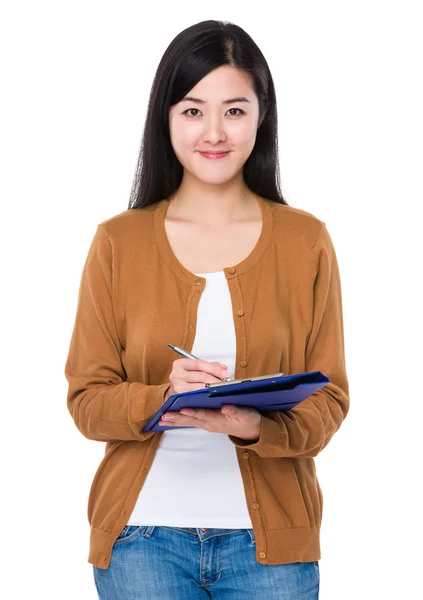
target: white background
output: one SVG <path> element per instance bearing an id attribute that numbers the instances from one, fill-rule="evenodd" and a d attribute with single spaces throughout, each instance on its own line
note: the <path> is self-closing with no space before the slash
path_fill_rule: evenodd
<path id="1" fill-rule="evenodd" d="M 324 515 L 322 529 L 321 600 L 421 598 L 422 541 L 421 496 L 417 490 L 421 477 L 421 356 L 422 352 L 421 231 L 423 121 L 422 63 L 423 41 L 419 2 L 338 1 L 258 3 L 200 2 L 156 3 L 41 0 L 3 3 L 0 16 L 1 72 L 1 142 L 2 374 L 2 591 L 2 598 L 97 599 L 91 565 L 87 562 L 89 530 L 86 511 L 89 488 L 105 444 L 85 439 L 77 430 L 66 408 L 67 385 L 63 372 L 71 334 L 82 267 L 97 224 L 127 208 L 150 88 L 157 65 L 168 44 L 182 29 L 207 18 L 227 19 L 244 28 L 261 48 L 269 64 L 277 91 L 282 187 L 289 204 L 313 213 L 326 223 L 337 251 L 343 290 L 346 351 L 351 397 L 351 412 L 330 444 L 315 460 L 324 496 Z"/>

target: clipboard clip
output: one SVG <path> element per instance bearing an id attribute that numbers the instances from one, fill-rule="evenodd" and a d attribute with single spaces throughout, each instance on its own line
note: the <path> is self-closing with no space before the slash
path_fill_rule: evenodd
<path id="1" fill-rule="evenodd" d="M 258 381 L 265 379 L 277 378 L 285 375 L 281 371 L 280 373 L 272 374 L 265 375 L 242 379 L 235 380 L 228 382 L 205 383 L 206 388 L 226 386 L 230 386 L 236 384 Z"/>

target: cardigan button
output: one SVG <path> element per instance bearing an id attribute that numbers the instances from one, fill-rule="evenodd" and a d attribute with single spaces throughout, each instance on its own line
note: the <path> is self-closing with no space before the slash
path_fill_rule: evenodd
<path id="1" fill-rule="evenodd" d="M 266 553 L 264 552 L 260 552 L 259 554 L 259 558 L 263 559 L 266 558 Z"/>
<path id="2" fill-rule="evenodd" d="M 235 267 L 232 267 L 229 269 L 229 273 L 234 274 L 236 272 L 236 268 Z"/>
<path id="3" fill-rule="evenodd" d="M 244 311 L 241 309 L 237 311 L 237 315 L 239 316 L 243 316 L 244 315 Z"/>
<path id="4" fill-rule="evenodd" d="M 254 503 L 253 505 L 253 509 L 257 510 L 258 508 L 259 510 L 260 505 L 258 503 Z"/>
<path id="5" fill-rule="evenodd" d="M 243 361 L 240 362 L 241 367 L 245 367 L 247 366 L 247 362 L 243 360 Z"/>
<path id="6" fill-rule="evenodd" d="M 193 324 L 191 323 L 188 324 L 188 328 L 190 331 L 193 327 Z"/>
<path id="7" fill-rule="evenodd" d="M 244 459 L 248 459 L 249 457 L 249 453 L 245 452 L 244 454 L 243 452 L 243 457 Z"/>

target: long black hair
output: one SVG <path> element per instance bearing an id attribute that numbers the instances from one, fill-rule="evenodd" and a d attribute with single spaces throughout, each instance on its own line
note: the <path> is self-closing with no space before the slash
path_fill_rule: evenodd
<path id="1" fill-rule="evenodd" d="M 243 168 L 243 174 L 246 185 L 256 194 L 282 204 L 289 204 L 282 196 L 280 186 L 277 135 L 277 114 L 275 90 L 269 67 L 261 51 L 249 35 L 240 27 L 227 21 L 207 20 L 186 28 L 175 37 L 166 50 L 160 62 L 153 81 L 135 175 L 132 187 L 128 209 L 141 208 L 171 196 L 181 184 L 184 169 L 175 154 L 171 143 L 169 127 L 169 109 L 178 102 L 204 77 L 213 70 L 224 65 L 235 66 L 251 75 L 255 92 L 258 98 L 261 124 L 258 129 L 254 147 Z"/>

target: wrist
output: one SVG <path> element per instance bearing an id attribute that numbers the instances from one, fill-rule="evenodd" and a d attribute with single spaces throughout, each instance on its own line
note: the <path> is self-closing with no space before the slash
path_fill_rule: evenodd
<path id="1" fill-rule="evenodd" d="M 260 435 L 261 426 L 259 423 L 258 425 L 253 433 L 249 436 L 245 437 L 243 435 L 242 439 L 251 443 L 255 443 L 258 442 Z"/>
<path id="2" fill-rule="evenodd" d="M 163 403 L 165 403 L 172 394 L 171 390 L 171 386 L 169 386 L 165 392 L 163 399 Z"/>

